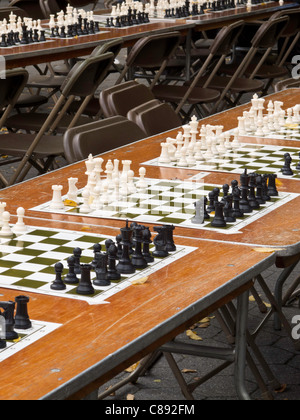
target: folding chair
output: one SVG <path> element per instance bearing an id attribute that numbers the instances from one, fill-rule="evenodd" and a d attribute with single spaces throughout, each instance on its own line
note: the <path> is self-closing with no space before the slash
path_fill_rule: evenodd
<path id="1" fill-rule="evenodd" d="M 124 118 L 119 121 L 117 121 L 113 118 L 105 121 L 105 124 L 93 123 L 84 126 L 82 131 L 78 132 L 73 139 L 73 151 L 76 160 L 82 160 L 87 158 L 91 152 L 94 156 L 123 146 L 145 138 L 145 134 L 138 126 Z"/>
<path id="2" fill-rule="evenodd" d="M 113 117 L 115 114 L 110 108 L 109 98 L 111 94 L 120 90 L 125 89 L 128 87 L 137 85 L 137 82 L 133 81 L 129 81 L 124 83 L 102 90 L 100 93 L 99 102 L 100 100 L 100 107 L 105 117 L 106 118 Z"/>
<path id="3" fill-rule="evenodd" d="M 180 117 L 176 114 L 174 110 L 170 105 L 165 103 L 161 103 L 157 100 L 153 100 L 129 111 L 127 117 L 136 124 L 149 136 L 153 136 L 182 126 L 182 121 Z"/>
<path id="4" fill-rule="evenodd" d="M 57 136 L 52 135 L 63 120 L 68 129 L 79 123 L 81 114 L 97 88 L 105 76 L 113 60 L 113 53 L 108 53 L 98 56 L 89 58 L 78 65 L 74 66 L 61 89 L 61 96 L 49 115 L 41 118 L 42 124 L 36 135 L 30 135 L 10 133 L 1 137 L 0 152 L 7 155 L 19 157 L 21 161 L 13 177 L 7 184 L 11 185 L 17 181 L 19 177 L 23 179 L 28 169 L 26 167 L 28 163 L 36 168 L 42 173 L 48 170 L 53 161 L 56 156 L 63 154 L 62 138 Z M 73 118 L 65 118 L 66 112 L 76 96 L 87 97 Z M 41 159 L 46 159 L 46 161 L 41 162 Z M 32 115 L 37 114 L 28 114 L 28 117 Z"/>
<path id="5" fill-rule="evenodd" d="M 96 121 L 86 125 L 82 126 L 77 126 L 67 130 L 64 136 L 63 140 L 64 154 L 65 158 L 69 164 L 71 164 L 77 161 L 77 158 L 75 157 L 73 145 L 75 137 L 79 134 L 86 131 L 86 126 L 90 130 L 101 128 L 107 125 L 115 123 L 124 121 L 124 117 L 120 116 L 109 118 L 102 120 Z"/>
<path id="6" fill-rule="evenodd" d="M 265 64 L 272 51 L 288 24 L 289 20 L 289 16 L 282 16 L 282 17 L 271 19 L 262 23 L 251 41 L 251 46 L 244 58 L 235 61 L 238 61 L 228 66 L 223 66 L 219 69 L 224 73 L 231 76 L 240 70 L 240 76 L 243 76 L 251 80 L 255 79 L 268 80 L 264 83 L 264 87 L 262 92 L 262 96 L 266 94 L 274 79 L 285 76 L 288 72 L 287 69 L 282 66 L 271 64 Z M 262 51 L 262 56 L 257 54 Z"/>
<path id="7" fill-rule="evenodd" d="M 196 76 L 190 86 L 159 85 L 153 88 L 153 93 L 158 99 L 170 102 L 176 106 L 176 113 L 181 113 L 184 105 L 189 104 L 190 108 L 185 117 L 189 117 L 194 109 L 195 108 L 202 117 L 202 112 L 200 108 L 200 104 L 215 103 L 216 101 L 220 102 L 220 93 L 216 90 L 207 88 L 221 66 L 224 62 L 226 58 L 230 53 L 242 29 L 244 23 L 243 21 L 239 21 L 229 26 L 221 29 L 209 50 L 203 51 L 207 56 L 207 58 Z M 210 70 L 210 74 L 203 87 L 197 87 L 200 78 L 205 75 Z M 209 67 L 213 65 L 213 69 Z"/>
<path id="8" fill-rule="evenodd" d="M 123 90 L 121 88 L 116 91 L 113 91 L 108 97 L 108 106 L 110 110 L 113 115 L 121 115 L 126 117 L 129 111 L 139 106 L 155 99 L 155 97 L 151 91 L 147 86 L 135 82 L 135 84 L 128 86 L 124 86 Z"/>
<path id="9" fill-rule="evenodd" d="M 289 78 L 278 82 L 275 86 L 275 92 L 277 92 L 290 88 L 300 88 L 300 79 L 297 80 L 293 78 Z"/>
<path id="10" fill-rule="evenodd" d="M 159 80 L 165 69 L 169 60 L 174 54 L 180 43 L 181 37 L 180 32 L 170 32 L 170 33 L 155 35 L 151 35 L 138 40 L 129 53 L 123 70 L 116 83 L 117 84 L 121 83 L 129 69 L 132 74 L 130 78 L 131 79 L 138 77 L 142 77 L 148 80 L 151 90 Z M 141 69 L 143 75 L 134 73 L 135 68 Z M 146 70 L 151 70 L 149 75 Z M 154 71 L 154 69 L 158 69 L 158 71 Z"/>

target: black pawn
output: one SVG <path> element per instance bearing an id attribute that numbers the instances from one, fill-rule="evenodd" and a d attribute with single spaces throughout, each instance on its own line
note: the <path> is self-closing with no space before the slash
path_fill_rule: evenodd
<path id="1" fill-rule="evenodd" d="M 67 261 L 69 269 L 69 271 L 65 278 L 64 277 L 64 282 L 67 284 L 77 284 L 79 283 L 79 279 L 77 277 L 75 273 L 75 258 L 74 256 L 70 256 Z"/>
<path id="2" fill-rule="evenodd" d="M 224 216 L 223 207 L 224 209 L 224 203 L 220 202 L 215 202 L 215 216 L 211 224 L 214 227 L 220 228 L 222 227 L 226 227 L 226 222 Z"/>
<path id="3" fill-rule="evenodd" d="M 122 239 L 120 244 L 122 245 L 122 254 L 118 264 L 116 268 L 119 273 L 124 274 L 131 274 L 135 273 L 135 269 L 131 261 L 130 257 L 131 241 L 132 235 L 132 231 L 128 225 L 128 220 L 126 223 L 126 227 L 122 228 L 121 229 L 121 233 Z"/>
<path id="4" fill-rule="evenodd" d="M 93 246 L 94 254 L 94 259 L 91 264 L 94 269 L 96 268 L 98 262 L 97 257 L 99 253 L 100 253 L 102 248 L 100 244 L 96 244 Z"/>
<path id="5" fill-rule="evenodd" d="M 92 266 L 88 264 L 86 264 L 81 266 L 81 279 L 78 286 L 76 290 L 78 294 L 83 295 L 93 295 L 94 293 L 94 288 L 91 281 L 91 272 Z"/>
<path id="6" fill-rule="evenodd" d="M 25 296 L 19 296 L 15 298 L 15 301 L 17 305 L 15 319 L 15 328 L 17 329 L 26 330 L 31 328 L 32 326 L 28 313 L 28 309 L 29 297 Z"/>
<path id="7" fill-rule="evenodd" d="M 118 250 L 115 244 L 112 244 L 108 250 L 108 279 L 112 281 L 116 281 L 121 279 L 121 276 L 116 269 L 117 252 Z"/>
<path id="8" fill-rule="evenodd" d="M 297 164 L 296 169 L 298 171 L 300 171 L 300 151 L 299 154 L 299 160 Z"/>
<path id="9" fill-rule="evenodd" d="M 63 270 L 64 268 L 62 263 L 56 263 L 55 265 L 55 269 L 56 277 L 54 281 L 51 285 L 50 288 L 53 290 L 61 291 L 66 289 L 66 286 L 62 280 L 62 276 Z"/>
<path id="10" fill-rule="evenodd" d="M 82 254 L 82 250 L 79 248 L 75 248 L 73 252 L 73 254 L 75 258 L 75 274 L 79 274 L 81 273 L 81 269 L 80 260 Z"/>

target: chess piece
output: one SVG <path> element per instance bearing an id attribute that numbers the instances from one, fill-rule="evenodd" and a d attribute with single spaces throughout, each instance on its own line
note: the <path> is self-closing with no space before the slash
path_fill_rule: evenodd
<path id="1" fill-rule="evenodd" d="M 223 207 L 224 209 L 224 203 L 216 201 L 215 204 L 215 215 L 213 220 L 210 224 L 214 227 L 220 228 L 228 226 L 227 225 L 224 216 Z"/>
<path id="2" fill-rule="evenodd" d="M 155 250 L 153 251 L 153 255 L 154 257 L 163 258 L 167 257 L 169 254 L 167 250 L 167 231 L 166 226 L 157 226 L 159 227 L 154 227 L 154 231 L 158 233 L 154 240 Z"/>
<path id="3" fill-rule="evenodd" d="M 78 178 L 69 178 L 68 181 L 69 186 L 69 190 L 67 196 L 68 199 L 77 203 L 78 189 L 76 186 L 77 182 L 78 182 Z"/>
<path id="4" fill-rule="evenodd" d="M 166 250 L 169 252 L 175 252 L 177 248 L 174 242 L 173 235 L 173 231 L 174 233 L 175 227 L 172 225 L 165 225 L 166 231 L 166 239 L 167 243 Z"/>
<path id="5" fill-rule="evenodd" d="M 147 263 L 150 263 L 154 262 L 154 257 L 153 257 L 151 252 L 150 251 L 150 244 L 152 243 L 151 236 L 150 228 L 148 227 L 146 227 L 143 231 L 143 250 L 142 254 Z"/>
<path id="6" fill-rule="evenodd" d="M 252 213 L 253 210 L 249 203 L 248 199 L 249 185 L 248 187 L 249 181 L 249 177 L 247 173 L 247 169 L 245 169 L 244 173 L 240 175 L 241 184 L 241 188 L 240 186 L 241 192 L 241 198 L 239 204 L 239 206 L 243 213 Z"/>
<path id="7" fill-rule="evenodd" d="M 27 230 L 26 226 L 24 222 L 25 210 L 23 207 L 19 207 L 17 210 L 17 214 L 18 218 L 17 222 L 13 229 L 13 232 L 16 234 L 21 234 L 27 232 Z"/>
<path id="8" fill-rule="evenodd" d="M 62 275 L 64 267 L 62 263 L 56 263 L 55 265 L 55 269 L 56 277 L 54 281 L 51 285 L 50 288 L 53 290 L 61 291 L 66 289 L 66 286 L 62 280 Z"/>
<path id="9" fill-rule="evenodd" d="M 78 247 L 73 250 L 73 254 L 75 259 L 75 265 L 74 270 L 75 274 L 81 274 L 81 270 L 80 259 L 82 254 L 82 250 Z"/>
<path id="10" fill-rule="evenodd" d="M 277 175 L 275 174 L 269 174 L 268 177 L 268 186 L 267 193 L 270 197 L 274 196 L 278 196 L 279 195 L 276 187 L 276 183 Z"/>
<path id="11" fill-rule="evenodd" d="M 126 222 L 126 227 L 122 228 L 121 229 L 121 233 L 122 239 L 120 244 L 122 245 L 122 254 L 118 264 L 116 268 L 119 273 L 122 274 L 131 274 L 135 273 L 135 269 L 131 261 L 130 256 L 131 241 L 132 235 L 132 231 L 128 225 L 128 219 Z"/>
<path id="12" fill-rule="evenodd" d="M 204 222 L 204 196 L 203 198 L 195 203 L 195 215 L 192 219 L 191 222 L 194 224 L 203 224 Z"/>
<path id="13" fill-rule="evenodd" d="M 0 232 L 0 236 L 5 237 L 9 237 L 13 236 L 13 232 L 9 224 L 10 218 L 10 213 L 8 212 L 4 212 L 2 215 L 2 228 Z"/>
<path id="14" fill-rule="evenodd" d="M 143 226 L 138 225 L 133 227 L 133 241 L 135 248 L 134 252 L 132 255 L 132 262 L 133 266 L 137 269 L 142 269 L 147 268 L 148 264 L 142 253 L 143 232 L 144 228 Z"/>
<path id="15" fill-rule="evenodd" d="M 78 284 L 79 282 L 79 281 L 75 273 L 75 258 L 76 257 L 72 256 L 67 259 L 69 270 L 69 271 L 67 275 L 65 276 L 64 281 L 67 284 Z"/>
<path id="16" fill-rule="evenodd" d="M 83 264 L 85 265 L 81 265 L 81 278 L 78 286 L 76 290 L 79 295 L 93 295 L 95 291 L 91 281 L 91 272 L 92 266 L 88 264 Z"/>
<path id="17" fill-rule="evenodd" d="M 284 156 L 284 165 L 281 170 L 283 175 L 288 176 L 293 176 L 294 174 L 291 168 L 292 159 L 290 153 L 285 153 Z"/>
<path id="18" fill-rule="evenodd" d="M 28 309 L 29 297 L 25 296 L 18 296 L 14 299 L 17 305 L 15 319 L 15 328 L 17 329 L 26 330 L 31 328 L 32 326 L 28 313 Z"/>
<path id="19" fill-rule="evenodd" d="M 94 285 L 102 287 L 104 286 L 108 286 L 112 283 L 111 282 L 108 275 L 107 267 L 108 259 L 108 255 L 105 253 L 97 253 L 97 265 L 95 269 L 96 274 L 96 278 L 93 282 Z"/>
<path id="20" fill-rule="evenodd" d="M 115 244 L 114 243 L 109 247 L 108 252 L 108 279 L 112 281 L 116 281 L 121 279 L 121 277 L 120 273 L 116 270 L 116 266 L 117 254 L 118 250 Z"/>
<path id="21" fill-rule="evenodd" d="M 5 333 L 5 340 L 11 341 L 15 340 L 19 338 L 19 335 L 15 332 L 14 328 L 15 322 L 14 318 L 15 302 L 9 301 L 7 302 L 0 302 L 0 306 L 4 311 L 4 312 L 0 314 L 4 317 L 5 321 L 5 332 L 2 331 L 2 333 Z"/>
<path id="22" fill-rule="evenodd" d="M 51 202 L 50 207 L 52 210 L 62 210 L 64 209 L 64 205 L 62 199 L 62 192 L 63 186 L 59 185 L 53 185 L 52 187 L 53 193 L 53 197 Z"/>

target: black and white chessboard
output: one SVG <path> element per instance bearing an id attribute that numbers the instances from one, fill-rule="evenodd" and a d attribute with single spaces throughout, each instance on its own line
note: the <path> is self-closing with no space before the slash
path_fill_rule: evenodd
<path id="1" fill-rule="evenodd" d="M 226 228 L 219 229 L 212 226 L 210 222 L 206 222 L 200 225 L 196 225 L 192 223 L 195 213 L 195 203 L 206 195 L 216 187 L 222 189 L 222 185 L 216 185 L 204 183 L 202 178 L 203 174 L 198 174 L 195 179 L 184 182 L 180 181 L 159 180 L 155 179 L 146 179 L 149 186 L 147 190 L 128 195 L 126 200 L 113 202 L 98 210 L 91 210 L 88 217 L 136 221 L 137 223 L 168 224 L 180 227 L 210 230 L 230 234 L 240 232 L 243 228 L 259 218 L 271 212 L 275 209 L 286 204 L 298 196 L 298 194 L 290 193 L 279 193 L 279 197 L 275 197 L 264 205 L 258 210 L 237 220 L 235 223 L 228 223 Z M 50 206 L 51 202 L 44 203 L 30 210 L 51 213 L 56 213 L 68 215 L 81 215 L 80 210 L 83 197 L 79 196 L 80 205 L 76 206 L 65 206 L 63 210 L 52 210 Z"/>
<path id="2" fill-rule="evenodd" d="M 212 171 L 236 174 L 242 174 L 246 168 L 251 172 L 255 172 L 259 174 L 277 174 L 278 178 L 300 180 L 300 171 L 295 169 L 300 159 L 299 155 L 300 149 L 291 147 L 286 147 L 271 145 L 264 145 L 243 143 L 236 149 L 231 149 L 223 154 L 217 154 L 212 157 L 205 158 L 205 150 L 202 152 L 204 159 L 193 164 L 184 166 L 180 165 L 176 162 L 165 163 L 161 163 L 159 157 L 143 163 L 144 166 L 159 166 L 202 171 Z M 292 168 L 294 172 L 294 176 L 285 176 L 280 172 L 284 164 L 284 154 L 289 152 L 293 160 L 292 164 Z"/>
<path id="3" fill-rule="evenodd" d="M 193 252 L 196 248 L 177 246 L 177 250 L 164 259 L 157 259 L 144 270 L 138 270 L 132 275 L 122 275 L 121 280 L 114 282 L 109 286 L 104 287 L 94 286 L 95 291 L 93 295 L 87 296 L 77 295 L 76 286 L 67 285 L 66 291 L 54 291 L 50 287 L 55 279 L 54 265 L 60 261 L 64 266 L 64 276 L 68 273 L 67 259 L 73 255 L 73 249 L 79 246 L 82 250 L 81 264 L 89 264 L 94 258 L 93 245 L 99 243 L 105 250 L 105 240 L 110 239 L 115 240 L 115 238 L 106 236 L 92 235 L 84 232 L 66 231 L 52 229 L 28 227 L 28 231 L 24 234 L 10 238 L 0 238 L 1 251 L 0 256 L 0 287 L 28 292 L 32 292 L 86 301 L 90 304 L 96 304 L 107 303 L 108 298 L 131 285 L 133 281 L 146 277 L 177 260 Z M 92 280 L 96 279 L 96 274 L 92 272 Z"/>

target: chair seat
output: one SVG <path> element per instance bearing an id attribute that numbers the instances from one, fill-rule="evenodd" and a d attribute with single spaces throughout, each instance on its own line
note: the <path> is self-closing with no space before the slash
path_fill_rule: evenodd
<path id="1" fill-rule="evenodd" d="M 275 78 L 286 76 L 289 72 L 286 68 L 274 65 L 262 65 L 258 72 L 255 75 L 255 77 L 262 78 L 262 79 Z M 246 76 L 250 76 L 255 69 L 255 63 L 251 63 L 249 67 L 247 69 L 245 73 Z"/>
<path id="2" fill-rule="evenodd" d="M 23 157 L 35 138 L 35 135 L 9 133 L 7 134 L 2 134 L 0 144 L 0 153 L 5 154 L 11 156 L 19 157 Z M 35 159 L 40 159 L 47 158 L 50 156 L 60 156 L 64 155 L 63 138 L 62 136 L 44 136 L 39 143 L 36 148 L 34 153 Z"/>
<path id="3" fill-rule="evenodd" d="M 48 98 L 42 95 L 41 95 L 21 94 L 15 106 L 15 108 L 24 108 L 28 107 L 30 108 L 34 107 L 38 107 L 47 103 L 48 102 Z"/>
<path id="4" fill-rule="evenodd" d="M 59 88 L 64 82 L 66 78 L 65 76 L 56 76 L 40 75 L 38 76 L 30 77 L 26 86 L 36 88 L 48 88 L 52 89 Z"/>
<path id="5" fill-rule="evenodd" d="M 9 129 L 14 129 L 30 131 L 38 132 L 41 128 L 45 122 L 49 115 L 44 113 L 39 113 L 35 113 L 25 114 L 21 114 L 15 115 L 7 119 L 5 126 Z M 55 131 L 60 133 L 65 132 L 68 128 L 73 118 L 73 115 L 65 115 L 60 122 L 59 127 Z M 78 121 L 76 125 L 83 125 L 91 122 L 91 119 L 88 117 L 81 116 Z"/>
<path id="6" fill-rule="evenodd" d="M 257 80 L 252 80 L 244 78 L 237 78 L 229 90 L 236 93 L 249 92 L 254 92 L 262 90 L 264 86 L 264 82 Z M 230 81 L 230 77 L 215 76 L 209 85 L 209 88 L 216 89 L 221 91 L 225 89 Z M 210 76 L 208 75 L 199 79 L 198 86 L 200 87 L 204 85 Z"/>
<path id="7" fill-rule="evenodd" d="M 187 86 L 160 85 L 154 87 L 152 91 L 156 98 L 165 101 L 173 103 L 179 103 L 182 99 L 187 91 L 189 87 Z M 195 87 L 191 93 L 187 101 L 187 102 L 191 104 L 204 103 L 211 103 L 215 101 L 220 97 L 220 93 L 217 90 Z"/>

